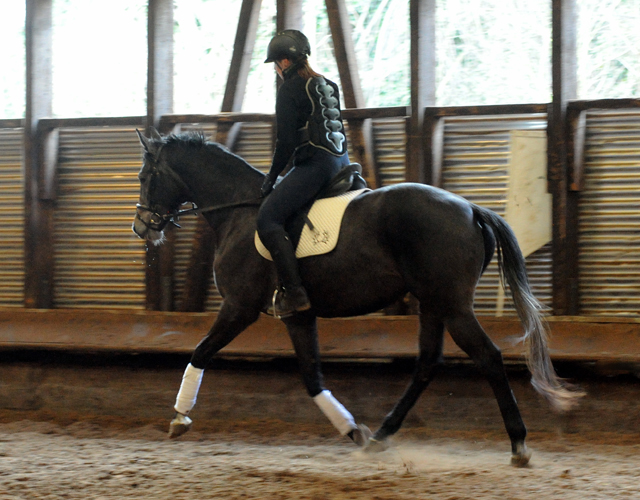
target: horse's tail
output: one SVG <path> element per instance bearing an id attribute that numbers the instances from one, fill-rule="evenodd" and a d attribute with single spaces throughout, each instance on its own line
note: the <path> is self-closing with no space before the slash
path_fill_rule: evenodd
<path id="1" fill-rule="evenodd" d="M 570 385 L 557 376 L 550 359 L 547 343 L 548 337 L 548 326 L 542 314 L 544 307 L 534 296 L 531 290 L 524 258 L 521 252 L 514 233 L 504 219 L 492 211 L 472 204 L 474 215 L 481 224 L 490 228 L 496 240 L 498 267 L 502 282 L 509 285 L 515 308 L 525 331 L 523 338 L 527 346 L 526 355 L 527 364 L 532 376 L 532 384 L 537 391 L 547 399 L 554 408 L 563 411 L 570 409 L 584 393 L 576 390 L 571 390 Z"/>

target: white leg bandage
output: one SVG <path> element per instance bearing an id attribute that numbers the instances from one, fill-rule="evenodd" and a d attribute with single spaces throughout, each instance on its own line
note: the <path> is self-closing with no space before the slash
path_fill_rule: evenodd
<path id="1" fill-rule="evenodd" d="M 343 405 L 334 398 L 329 390 L 323 390 L 323 392 L 312 398 L 321 410 L 334 426 L 342 435 L 346 435 L 351 431 L 357 428 L 353 417 Z"/>
<path id="2" fill-rule="evenodd" d="M 174 408 L 178 412 L 182 414 L 187 415 L 194 406 L 196 402 L 197 396 L 203 376 L 204 369 L 195 368 L 189 363 L 185 370 Z"/>

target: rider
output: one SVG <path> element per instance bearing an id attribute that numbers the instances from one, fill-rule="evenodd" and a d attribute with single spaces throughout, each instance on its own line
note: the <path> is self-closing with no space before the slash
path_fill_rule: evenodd
<path id="1" fill-rule="evenodd" d="M 269 43 L 265 63 L 274 62 L 276 72 L 283 80 L 276 99 L 276 143 L 271 167 L 261 188 L 261 194 L 265 198 L 258 215 L 257 228 L 260 239 L 271 254 L 283 289 L 276 297 L 276 314 L 282 317 L 310 309 L 311 305 L 299 273 L 298 264 L 292 243 L 284 227 L 287 220 L 316 196 L 344 166 L 349 165 L 346 136 L 341 118 L 338 88 L 336 84 L 315 72 L 309 64 L 310 45 L 306 36 L 299 31 L 287 29 L 278 33 Z M 293 156 L 293 167 L 273 189 L 277 179 Z"/>

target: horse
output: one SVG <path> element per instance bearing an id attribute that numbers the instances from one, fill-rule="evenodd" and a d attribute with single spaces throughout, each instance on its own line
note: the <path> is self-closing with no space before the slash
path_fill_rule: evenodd
<path id="1" fill-rule="evenodd" d="M 443 363 L 443 340 L 445 329 L 485 376 L 494 392 L 511 445 L 511 464 L 524 467 L 532 455 L 525 442 L 527 431 L 507 377 L 500 349 L 488 337 L 476 317 L 473 307 L 476 285 L 496 251 L 502 281 L 507 283 L 525 333 L 526 357 L 533 387 L 555 408 L 564 412 L 573 406 L 581 394 L 557 375 L 549 357 L 544 307 L 532 294 L 524 259 L 512 230 L 500 215 L 445 190 L 419 183 L 403 183 L 371 190 L 356 197 L 346 208 L 336 247 L 330 253 L 299 259 L 300 272 L 313 309 L 282 319 L 293 345 L 306 390 L 337 430 L 368 451 L 386 450 L 388 439 L 399 430 L 405 418 Z M 137 131 L 143 150 L 143 164 L 139 173 L 140 195 L 132 228 L 135 234 L 153 244 L 162 244 L 164 227 L 185 213 L 200 211 L 215 232 L 214 278 L 223 301 L 211 329 L 195 348 L 182 380 L 169 433 L 172 438 L 187 431 L 193 422 L 187 415 L 195 403 L 204 368 L 212 357 L 269 309 L 277 283 L 276 268 L 256 251 L 254 236 L 264 174 L 218 143 L 207 141 L 201 132 L 162 136 L 153 128 L 149 138 Z M 374 313 L 406 296 L 409 292 L 419 303 L 419 350 L 410 384 L 375 433 L 354 421 L 352 414 L 324 387 L 317 336 L 317 318 L 346 317 Z M 193 209 L 179 210 L 184 203 L 194 203 Z"/>

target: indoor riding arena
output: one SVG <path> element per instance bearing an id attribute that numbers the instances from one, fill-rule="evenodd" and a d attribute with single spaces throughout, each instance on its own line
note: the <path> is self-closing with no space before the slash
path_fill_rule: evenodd
<path id="1" fill-rule="evenodd" d="M 544 2 L 397 0 L 136 0 L 132 1 L 26 0 L 3 14 L 0 100 L 0 500 L 63 499 L 120 499 L 443 500 L 640 499 L 640 46 L 638 2 L 555 0 Z M 496 254 L 475 288 L 474 310 L 482 327 L 501 352 L 508 381 L 527 429 L 527 460 L 513 462 L 509 411 L 498 405 L 500 388 L 483 376 L 492 370 L 475 363 L 445 331 L 442 364 L 396 433 L 384 441 L 368 437 L 361 447 L 337 429 L 308 392 L 285 323 L 266 313 L 212 357 L 204 372 L 187 433 L 169 438 L 176 398 L 194 349 L 214 325 L 224 302 L 213 275 L 222 243 L 202 213 L 184 215 L 167 226 L 160 246 L 139 238 L 131 230 L 141 198 L 140 173 L 144 152 L 138 134 L 201 132 L 265 173 L 270 168 L 275 142 L 276 71 L 263 63 L 270 38 L 285 28 L 302 30 L 310 37 L 314 67 L 339 84 L 350 158 L 374 192 L 407 182 L 439 187 L 500 215 L 514 231 L 549 334 L 546 348 L 561 383 L 577 398 L 563 410 L 538 393 L 526 355 L 529 343 L 509 286 L 503 286 Z M 358 423 L 378 431 L 419 370 L 419 314 L 417 298 L 409 293 L 372 314 L 317 319 L 324 385 Z"/>

